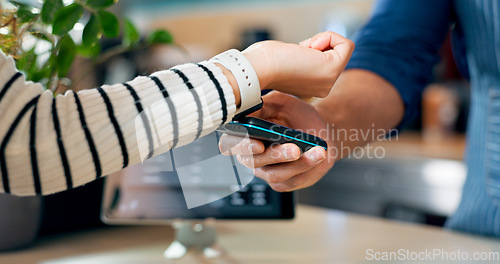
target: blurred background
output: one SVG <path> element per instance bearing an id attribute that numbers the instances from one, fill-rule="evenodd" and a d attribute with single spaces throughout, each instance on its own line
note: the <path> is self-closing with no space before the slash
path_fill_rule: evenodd
<path id="1" fill-rule="evenodd" d="M 466 169 L 462 161 L 465 143 L 464 135 L 467 119 L 469 88 L 456 69 L 452 58 L 449 41 L 445 41 L 441 51 L 442 61 L 435 67 L 435 81 L 427 87 L 422 100 L 422 115 L 409 127 L 394 138 L 372 144 L 372 148 L 383 149 L 383 158 L 352 158 L 338 162 L 322 180 L 312 187 L 298 192 L 298 202 L 302 203 L 380 217 L 440 226 L 455 210 L 459 202 Z M 206 60 L 220 52 L 232 48 L 243 49 L 257 41 L 272 39 L 288 42 L 297 43 L 321 31 L 330 30 L 350 38 L 354 37 L 358 29 L 368 20 L 373 0 L 314 0 L 308 1 L 286 0 L 260 0 L 254 1 L 226 0 L 128 0 L 119 2 L 114 11 L 122 16 L 130 18 L 138 26 L 140 33 L 163 27 L 173 35 L 176 45 L 164 46 L 118 56 L 95 71 L 94 76 L 82 83 L 80 88 L 89 88 L 100 83 L 114 83 L 128 80 L 136 76 L 182 63 Z M 102 193 L 102 179 L 80 188 L 43 198 L 24 198 L 27 210 L 34 212 L 32 234 L 46 235 L 71 230 L 100 226 L 99 212 Z M 9 198 L 0 196 L 0 205 Z M 103 48 L 114 43 L 103 43 Z"/>
<path id="2" fill-rule="evenodd" d="M 454 212 L 460 200 L 462 185 L 465 179 L 466 169 L 462 161 L 465 142 L 465 133 L 468 103 L 468 84 L 460 77 L 453 60 L 448 39 L 441 49 L 442 62 L 435 67 L 435 81 L 427 87 L 422 100 L 422 115 L 396 137 L 389 140 L 372 144 L 372 150 L 377 149 L 382 158 L 366 155 L 363 159 L 353 158 L 341 161 L 319 182 L 312 187 L 298 192 L 299 202 L 357 213 L 414 222 L 441 225 L 448 216 Z M 357 31 L 368 20 L 374 0 L 345 1 L 341 0 L 327 0 L 298 1 L 292 0 L 254 1 L 204 0 L 177 1 L 134 0 L 122 2 L 120 7 L 123 14 L 132 18 L 143 31 L 164 27 L 171 32 L 177 42 L 185 51 L 169 45 L 155 50 L 155 64 L 167 67 L 189 61 L 197 61 L 207 59 L 218 53 L 231 48 L 243 49 L 254 42 L 269 39 L 297 43 L 321 31 L 330 30 L 350 38 L 354 37 Z"/>

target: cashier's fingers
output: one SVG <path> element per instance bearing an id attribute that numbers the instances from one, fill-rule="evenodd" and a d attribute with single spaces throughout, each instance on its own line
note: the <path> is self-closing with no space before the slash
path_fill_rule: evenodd
<path id="1" fill-rule="evenodd" d="M 245 166 L 249 168 L 255 168 L 262 167 L 267 165 L 280 163 L 294 161 L 300 158 L 301 152 L 298 146 L 292 143 L 287 143 L 285 144 L 273 144 L 267 148 L 263 153 L 254 155 L 238 155 L 237 158 L 240 163 Z"/>
<path id="2" fill-rule="evenodd" d="M 282 163 L 255 168 L 255 175 L 259 178 L 263 179 L 271 185 L 274 184 L 282 183 L 295 176 L 311 169 L 325 160 L 327 152 L 321 147 L 314 147 L 302 155 L 298 160 L 290 162 Z"/>
<path id="3" fill-rule="evenodd" d="M 265 151 L 265 147 L 261 140 L 254 139 L 235 136 L 224 134 L 220 137 L 219 144 L 219 149 L 222 155 L 249 155 L 260 154 Z"/>

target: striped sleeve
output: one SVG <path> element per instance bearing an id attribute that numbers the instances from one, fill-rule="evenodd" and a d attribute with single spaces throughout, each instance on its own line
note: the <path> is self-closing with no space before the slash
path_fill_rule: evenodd
<path id="1" fill-rule="evenodd" d="M 147 76 L 138 77 L 127 83 L 108 85 L 75 93 L 70 91 L 55 98 L 39 84 L 26 81 L 23 75 L 18 72 L 13 59 L 0 52 L 0 192 L 22 195 L 50 194 L 83 185 L 98 178 L 139 162 L 144 159 L 188 143 L 215 130 L 221 124 L 232 119 L 236 109 L 233 91 L 227 79 L 219 68 L 210 62 L 182 65 Z"/>

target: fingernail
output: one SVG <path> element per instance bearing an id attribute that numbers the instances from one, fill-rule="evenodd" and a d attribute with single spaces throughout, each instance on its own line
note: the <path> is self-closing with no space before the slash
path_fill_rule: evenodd
<path id="1" fill-rule="evenodd" d="M 315 149 L 312 151 L 310 151 L 305 154 L 308 158 L 317 163 L 325 159 L 325 156 L 324 151 L 323 151 L 320 149 Z"/>
<path id="2" fill-rule="evenodd" d="M 293 160 L 297 159 L 298 155 L 301 155 L 298 152 L 298 148 L 294 147 L 288 147 L 284 149 L 283 152 L 284 157 L 288 160 Z"/>

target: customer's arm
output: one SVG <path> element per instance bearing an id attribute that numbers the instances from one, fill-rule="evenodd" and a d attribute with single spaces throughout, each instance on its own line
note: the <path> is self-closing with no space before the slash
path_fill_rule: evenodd
<path id="1" fill-rule="evenodd" d="M 43 90 L 39 83 L 25 82 L 24 76 L 17 72 L 12 59 L 0 54 L 0 136 L 0 163 L 1 175 L 0 190 L 17 195 L 48 194 L 76 187 L 140 161 L 139 142 L 143 142 L 152 151 L 159 147 L 159 142 L 151 139 L 138 139 L 136 131 L 137 120 L 141 121 L 144 116 L 146 122 L 138 124 L 144 129 L 157 130 L 167 147 L 187 143 L 178 141 L 185 135 L 195 133 L 197 128 L 190 126 L 198 120 L 197 109 L 202 110 L 202 124 L 209 129 L 231 119 L 236 109 L 236 100 L 232 87 L 220 69 L 212 63 L 189 64 L 175 67 L 176 71 L 171 70 L 158 72 L 148 77 L 138 77 L 130 82 L 81 91 L 77 93 L 70 91 L 54 98 L 51 92 Z M 165 104 L 167 98 L 176 98 L 172 101 L 173 111 L 166 110 L 165 122 L 155 122 L 156 128 L 146 115 L 140 115 L 155 104 Z M 195 89 L 191 94 L 181 76 L 182 74 Z M 202 99 L 199 106 L 194 99 L 195 95 Z"/>
<path id="2" fill-rule="evenodd" d="M 0 53 L 0 191 L 17 195 L 49 194 L 82 185 L 100 177 L 141 161 L 141 156 L 144 148 L 149 156 L 156 155 L 169 149 L 186 144 L 214 130 L 223 123 L 231 120 L 240 101 L 238 85 L 232 73 L 222 65 L 211 62 L 181 65 L 168 70 L 156 72 L 150 76 L 143 76 L 122 84 L 108 85 L 75 93 L 71 91 L 54 98 L 51 92 L 44 91 L 40 84 L 25 81 L 24 76 L 16 70 L 13 59 Z M 295 77 L 296 85 L 281 86 L 283 91 L 297 94 L 325 96 L 335 81 L 329 77 L 332 73 L 338 76 L 347 63 L 353 48 L 351 41 L 338 36 L 339 41 L 334 48 L 341 52 L 342 60 L 327 53 L 295 45 L 278 42 L 266 42 L 257 44 L 243 53 L 256 71 L 262 89 L 278 86 L 290 76 Z M 300 84 L 317 81 L 310 89 L 304 90 Z M 290 56 L 296 56 L 296 60 L 290 61 Z"/>

